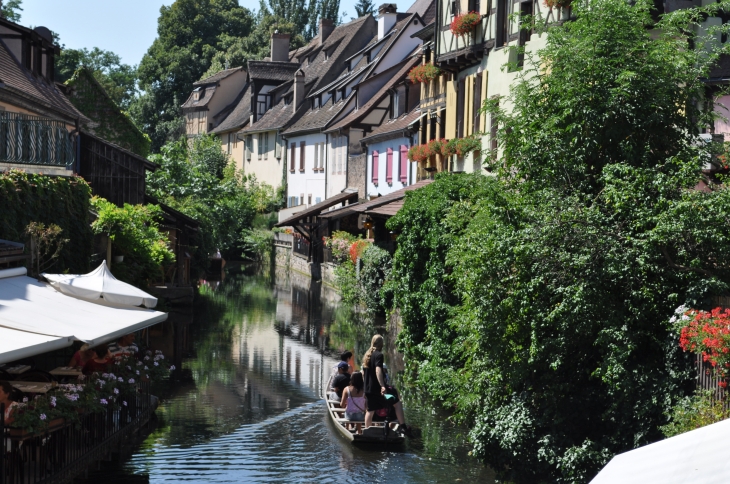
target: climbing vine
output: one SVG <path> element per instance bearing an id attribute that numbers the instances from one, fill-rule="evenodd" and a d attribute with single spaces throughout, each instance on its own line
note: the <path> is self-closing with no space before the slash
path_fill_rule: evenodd
<path id="1" fill-rule="evenodd" d="M 92 249 L 92 235 L 89 223 L 89 214 L 91 190 L 88 184 L 80 177 L 53 177 L 29 174 L 18 170 L 0 174 L 0 233 L 3 239 L 27 243 L 25 232 L 27 226 L 32 222 L 58 225 L 62 230 L 63 238 L 69 239 L 48 271 L 79 273 L 88 272 Z"/>

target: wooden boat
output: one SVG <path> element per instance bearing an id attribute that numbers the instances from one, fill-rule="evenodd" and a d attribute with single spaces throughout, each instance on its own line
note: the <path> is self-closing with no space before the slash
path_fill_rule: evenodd
<path id="1" fill-rule="evenodd" d="M 332 375 L 324 389 L 323 399 L 329 415 L 335 427 L 342 436 L 354 444 L 372 444 L 392 446 L 402 445 L 405 441 L 405 437 L 397 432 L 398 423 L 388 425 L 396 428 L 385 429 L 384 422 L 373 422 L 373 426 L 364 430 L 364 422 L 349 421 L 345 417 L 345 409 L 340 407 L 340 401 L 329 400 L 328 394 L 334 375 Z M 357 434 L 353 425 L 353 429 L 349 429 L 347 424 L 356 424 L 361 422 L 362 434 Z"/>

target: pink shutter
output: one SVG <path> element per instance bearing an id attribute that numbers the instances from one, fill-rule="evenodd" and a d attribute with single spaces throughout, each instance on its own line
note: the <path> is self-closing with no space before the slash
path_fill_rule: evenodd
<path id="1" fill-rule="evenodd" d="M 386 181 L 388 184 L 392 184 L 393 159 L 393 152 L 392 148 L 388 148 L 387 151 L 386 174 Z"/>
<path id="2" fill-rule="evenodd" d="M 399 158 L 400 163 L 399 178 L 401 183 L 406 184 L 408 179 L 408 158 L 407 160 L 408 152 L 408 147 L 405 145 L 401 145 L 400 148 L 400 160 Z"/>
<path id="3" fill-rule="evenodd" d="M 373 184 L 377 186 L 378 184 L 378 173 L 379 169 L 378 167 L 379 155 L 377 151 L 373 151 L 372 158 L 372 180 Z"/>

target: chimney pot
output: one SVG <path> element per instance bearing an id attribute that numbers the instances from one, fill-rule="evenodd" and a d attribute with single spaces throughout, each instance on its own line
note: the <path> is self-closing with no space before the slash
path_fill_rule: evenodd
<path id="1" fill-rule="evenodd" d="M 300 68 L 295 74 L 294 81 L 293 106 L 293 112 L 296 112 L 301 105 L 304 100 L 304 92 L 305 74 Z"/>
<path id="2" fill-rule="evenodd" d="M 382 39 L 392 28 L 395 24 L 397 19 L 397 8 L 396 4 L 382 4 L 378 9 L 378 40 Z"/>
<path id="3" fill-rule="evenodd" d="M 326 40 L 335 28 L 333 20 L 326 19 L 322 18 L 324 19 L 320 19 L 319 26 L 319 31 L 320 45 L 323 45 Z"/>
<path id="4" fill-rule="evenodd" d="M 290 34 L 286 34 L 278 33 L 278 29 L 271 37 L 271 61 L 288 62 L 289 60 L 289 52 Z"/>

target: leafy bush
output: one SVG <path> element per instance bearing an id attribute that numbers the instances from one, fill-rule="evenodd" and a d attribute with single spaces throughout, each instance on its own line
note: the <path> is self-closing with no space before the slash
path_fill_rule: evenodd
<path id="1" fill-rule="evenodd" d="M 63 239 L 69 239 L 60 252 L 53 265 L 47 268 L 48 272 L 88 273 L 92 250 L 93 235 L 89 223 L 89 215 L 91 192 L 89 185 L 80 177 L 53 177 L 12 170 L 0 175 L 0 238 L 21 242 L 26 241 L 25 231 L 30 223 L 41 223 L 47 226 L 54 224 L 62 228 Z"/>
<path id="2" fill-rule="evenodd" d="M 670 423 L 661 427 L 662 431 L 667 438 L 727 419 L 730 415 L 730 411 L 723 408 L 724 401 L 716 398 L 713 391 L 709 390 L 697 391 L 694 395 L 682 398 L 668 413 Z"/>
<path id="3" fill-rule="evenodd" d="M 389 252 L 381 248 L 374 245 L 370 245 L 363 251 L 361 259 L 362 265 L 360 270 L 358 283 L 360 288 L 362 302 L 368 312 L 374 315 L 382 315 L 392 307 L 392 289 L 386 285 L 392 266 L 392 259 Z"/>
<path id="4" fill-rule="evenodd" d="M 162 217 L 162 210 L 156 205 L 134 205 L 126 204 L 121 208 L 101 197 L 93 197 L 92 205 L 98 216 L 91 226 L 95 234 L 109 234 L 112 240 L 114 249 L 125 257 L 124 262 L 114 266 L 115 277 L 139 287 L 145 287 L 152 282 L 164 280 L 165 268 L 175 261 L 175 256 L 169 247 L 169 241 L 166 234 L 160 230 L 159 223 Z"/>
<path id="5" fill-rule="evenodd" d="M 341 263 L 350 257 L 350 248 L 355 241 L 359 239 L 356 236 L 344 231 L 334 231 L 331 237 L 324 237 L 325 246 L 331 250 L 336 263 Z"/>

